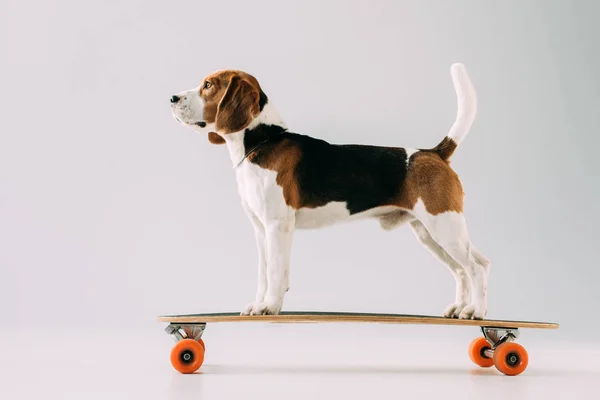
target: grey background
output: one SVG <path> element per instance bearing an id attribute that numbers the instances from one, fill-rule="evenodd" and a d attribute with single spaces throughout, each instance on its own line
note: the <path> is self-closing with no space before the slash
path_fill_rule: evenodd
<path id="1" fill-rule="evenodd" d="M 219 68 L 238 68 L 255 75 L 292 130 L 337 143 L 361 143 L 414 147 L 432 147 L 443 138 L 455 118 L 456 102 L 448 68 L 455 62 L 465 63 L 479 96 L 479 112 L 471 132 L 451 160 L 466 190 L 466 216 L 474 243 L 492 261 L 488 318 L 553 320 L 563 325 L 554 335 L 575 340 L 595 335 L 580 318 L 593 315 L 599 305 L 597 250 L 598 202 L 599 62 L 597 42 L 599 2 L 590 1 L 170 1 L 1 1 L 0 136 L 0 327 L 72 325 L 94 327 L 118 323 L 152 327 L 158 314 L 241 310 L 255 296 L 256 254 L 251 227 L 241 209 L 227 150 L 178 125 L 170 115 L 168 96 L 198 84 L 203 76 Z M 454 297 L 454 282 L 447 270 L 420 245 L 407 227 L 386 234 L 372 220 L 297 233 L 292 253 L 291 284 L 283 309 L 299 309 L 439 314 Z M 584 322 L 591 329 L 600 327 L 598 319 Z"/>

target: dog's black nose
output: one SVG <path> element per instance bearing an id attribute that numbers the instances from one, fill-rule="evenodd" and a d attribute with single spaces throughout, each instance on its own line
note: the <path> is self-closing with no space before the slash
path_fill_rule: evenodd
<path id="1" fill-rule="evenodd" d="M 173 95 L 170 100 L 171 103 L 173 104 L 177 103 L 180 99 L 181 98 L 175 95 Z"/>

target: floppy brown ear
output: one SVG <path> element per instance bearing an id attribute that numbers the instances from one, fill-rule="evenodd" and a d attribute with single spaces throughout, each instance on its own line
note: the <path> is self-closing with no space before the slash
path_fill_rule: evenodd
<path id="1" fill-rule="evenodd" d="M 224 139 L 221 136 L 214 132 L 209 132 L 208 135 L 208 139 L 210 143 L 215 144 L 222 144 L 226 143 Z"/>
<path id="2" fill-rule="evenodd" d="M 222 99 L 218 107 L 216 118 L 216 127 L 219 132 L 228 133 L 236 132 L 245 128 L 259 112 L 259 91 L 247 81 L 238 76 L 234 75 L 229 83 L 227 90 Z"/>

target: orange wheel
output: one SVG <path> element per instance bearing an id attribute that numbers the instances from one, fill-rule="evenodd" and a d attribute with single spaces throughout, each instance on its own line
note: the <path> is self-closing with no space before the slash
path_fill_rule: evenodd
<path id="1" fill-rule="evenodd" d="M 198 338 L 198 341 L 201 345 L 204 351 L 205 351 L 205 345 L 204 341 L 200 338 L 199 340 Z"/>
<path id="2" fill-rule="evenodd" d="M 191 374 L 200 368 L 204 360 L 204 348 L 201 343 L 192 339 L 184 339 L 176 343 L 171 352 L 170 358 L 173 366 L 176 370 L 183 374 Z"/>
<path id="3" fill-rule="evenodd" d="M 526 368 L 528 364 L 528 355 L 523 346 L 513 342 L 505 342 L 497 347 L 494 352 L 493 360 L 496 367 L 499 371 L 507 375 L 512 376 L 522 373 Z"/>
<path id="4" fill-rule="evenodd" d="M 470 345 L 468 350 L 470 359 L 476 364 L 482 367 L 490 367 L 494 365 L 494 360 L 488 357 L 484 354 L 484 350 L 488 349 L 491 350 L 491 346 L 484 337 L 480 337 L 473 340 Z"/>

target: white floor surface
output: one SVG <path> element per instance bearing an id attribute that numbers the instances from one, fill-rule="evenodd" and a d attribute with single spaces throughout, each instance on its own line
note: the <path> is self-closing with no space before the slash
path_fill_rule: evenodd
<path id="1" fill-rule="evenodd" d="M 467 355 L 468 342 L 479 334 L 477 328 L 461 327 L 348 324 L 325 325 L 305 324 L 279 325 L 247 324 L 223 324 L 209 325 L 204 337 L 207 347 L 205 363 L 197 374 L 181 375 L 170 366 L 169 353 L 174 342 L 162 331 L 164 324 L 158 324 L 139 331 L 102 331 L 73 327 L 70 331 L 46 330 L 30 332 L 4 330 L 0 332 L 0 399 L 245 399 L 279 399 L 283 400 L 308 399 L 586 399 L 600 398 L 600 344 L 557 341 L 555 332 L 523 330 L 518 341 L 527 348 L 530 359 L 529 368 L 517 377 L 505 377 L 493 368 L 483 369 L 472 364 Z"/>

